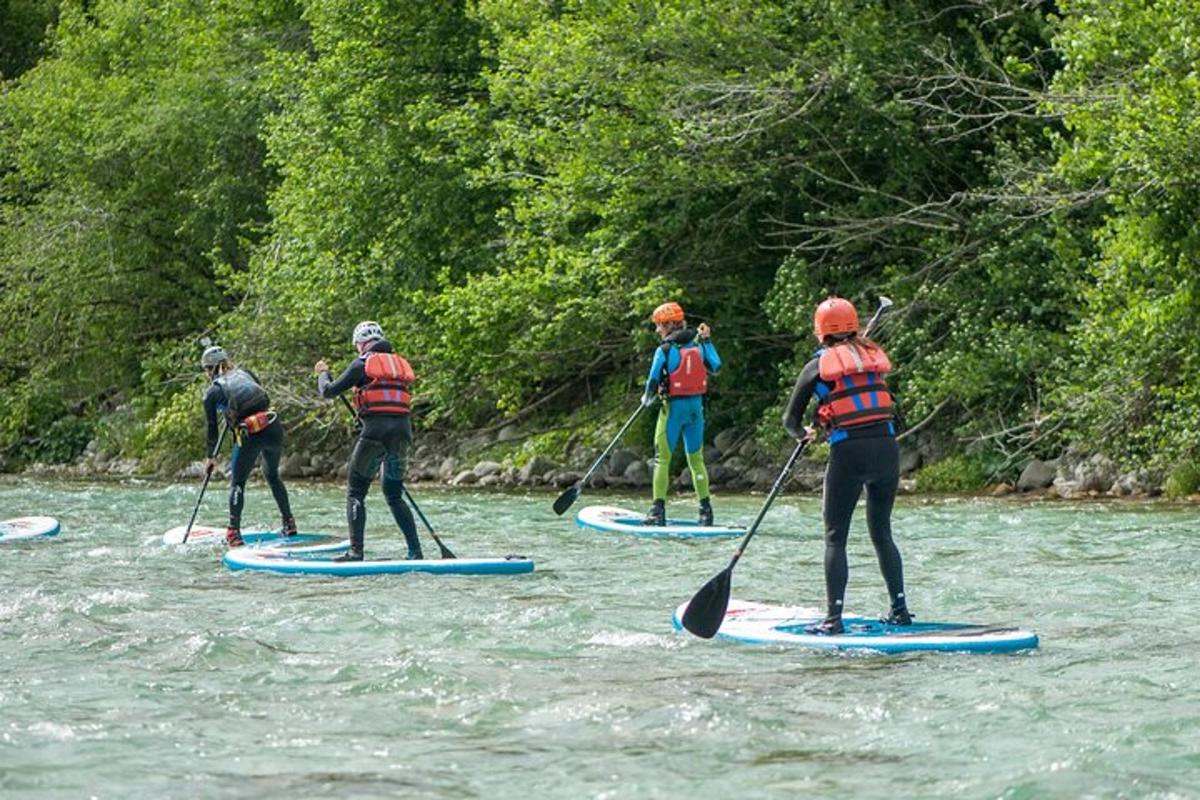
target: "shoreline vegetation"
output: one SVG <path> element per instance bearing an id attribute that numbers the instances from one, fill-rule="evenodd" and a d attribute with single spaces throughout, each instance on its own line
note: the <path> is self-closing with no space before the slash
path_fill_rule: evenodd
<path id="1" fill-rule="evenodd" d="M 830 294 L 852 299 L 864 317 L 883 294 L 896 303 L 879 336 L 897 370 L 888 376 L 904 418 L 905 477 L 917 491 L 1039 485 L 1063 496 L 1200 492 L 1200 235 L 1200 100 L 1195 69 L 1200 0 L 1116 4 L 1105 0 L 902 0 L 887 4 L 706 0 L 522 3 L 493 0 L 400 4 L 372 0 L 0 2 L 0 473 L 40 463 L 177 476 L 202 456 L 199 356 L 213 342 L 260 377 L 289 433 L 289 474 L 336 476 L 346 446 L 345 415 L 314 398 L 311 364 L 345 365 L 355 322 L 374 318 L 416 371 L 417 479 L 484 486 L 521 481 L 557 486 L 582 467 L 639 392 L 657 341 L 646 319 L 660 302 L 680 302 L 691 324 L 707 323 L 725 364 L 710 386 L 706 422 L 715 487 L 759 487 L 783 462 L 782 403 L 813 349 L 812 309 Z M 645 414 L 605 484 L 637 486 L 645 477 L 653 426 Z M 812 485 L 818 469 L 806 461 L 796 485 Z"/>

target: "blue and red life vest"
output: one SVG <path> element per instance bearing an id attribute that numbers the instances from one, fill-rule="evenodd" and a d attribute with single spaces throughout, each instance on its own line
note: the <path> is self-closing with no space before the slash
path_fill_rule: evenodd
<path id="1" fill-rule="evenodd" d="M 664 342 L 664 376 L 663 385 L 668 397 L 685 397 L 707 394 L 707 371 L 701 347 L 694 343 L 682 346 Z M 680 357 L 679 363 L 675 369 L 668 372 L 665 365 L 669 363 L 670 348 L 677 348 Z"/>
<path id="2" fill-rule="evenodd" d="M 884 377 L 891 371 L 891 364 L 885 352 L 876 345 L 857 342 L 838 343 L 820 352 L 819 371 L 822 383 L 818 383 L 817 392 L 820 403 L 817 412 L 817 422 L 827 430 L 833 431 L 893 419 L 893 399 Z"/>
<path id="3" fill-rule="evenodd" d="M 382 352 L 368 352 L 363 357 L 367 383 L 355 388 L 353 404 L 360 413 L 381 414 L 411 414 L 411 385 L 415 380 L 415 374 L 406 359 L 394 353 Z"/>

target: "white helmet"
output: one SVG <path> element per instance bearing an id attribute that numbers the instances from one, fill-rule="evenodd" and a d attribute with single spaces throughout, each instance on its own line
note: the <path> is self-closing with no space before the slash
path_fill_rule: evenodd
<path id="1" fill-rule="evenodd" d="M 385 338 L 382 329 L 378 323 L 373 321 L 362 321 L 355 326 L 352 336 L 352 343 L 355 345 L 366 342 Z"/>
<path id="2" fill-rule="evenodd" d="M 228 359 L 228 356 L 222 347 L 214 345 L 206 348 L 202 354 L 201 363 L 204 368 L 212 368 L 217 366 Z"/>

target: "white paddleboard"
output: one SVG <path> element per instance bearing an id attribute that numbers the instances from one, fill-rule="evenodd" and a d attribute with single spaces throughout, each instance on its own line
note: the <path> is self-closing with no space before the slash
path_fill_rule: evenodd
<path id="1" fill-rule="evenodd" d="M 58 519 L 42 516 L 33 516 L 29 517 L 21 517 L 0 521 L 0 544 L 49 537 L 56 535 L 60 532 L 60 525 Z"/>
<path id="2" fill-rule="evenodd" d="M 285 549 L 292 552 L 325 553 L 345 551 L 349 546 L 348 540 L 338 538 L 330 534 L 302 532 L 290 537 L 285 536 L 279 531 L 258 531 L 248 530 L 241 533 L 245 546 L 253 548 L 268 548 Z M 185 543 L 183 539 L 187 526 L 180 526 L 170 529 L 162 535 L 163 545 L 209 547 L 225 545 L 225 529 L 211 526 L 194 525 Z"/>
<path id="3" fill-rule="evenodd" d="M 717 637 L 755 644 L 778 644 L 830 650 L 857 650 L 890 654 L 918 651 L 941 651 L 991 653 L 1003 653 L 1036 648 L 1039 643 L 1037 634 L 1011 626 L 964 623 L 932 623 L 916 622 L 907 626 L 890 625 L 877 619 L 848 616 L 843 617 L 845 633 L 838 635 L 807 634 L 804 628 L 823 619 L 824 613 L 814 608 L 774 605 L 730 599 Z M 683 630 L 682 617 L 689 603 L 685 602 L 676 609 L 673 619 L 676 630 Z"/>
<path id="4" fill-rule="evenodd" d="M 588 506 L 579 511 L 576 517 L 577 525 L 582 528 L 606 532 L 627 534 L 645 537 L 676 538 L 724 538 L 741 536 L 746 533 L 746 529 L 739 526 L 702 526 L 693 521 L 676 520 L 668 519 L 665 526 L 642 525 L 642 520 L 644 515 L 627 509 L 609 506 Z"/>

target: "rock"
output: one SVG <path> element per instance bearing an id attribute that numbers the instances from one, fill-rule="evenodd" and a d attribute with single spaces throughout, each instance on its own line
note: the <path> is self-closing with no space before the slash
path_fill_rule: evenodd
<path id="1" fill-rule="evenodd" d="M 624 481 L 630 486 L 641 488 L 650 485 L 651 481 L 651 472 L 647 462 L 639 459 L 634 461 L 629 464 L 623 474 Z"/>
<path id="2" fill-rule="evenodd" d="M 760 446 L 753 439 L 749 439 L 739 447 L 738 453 L 741 457 L 752 463 L 759 458 L 762 453 Z"/>
<path id="3" fill-rule="evenodd" d="M 989 492 L 990 496 L 997 497 L 1010 495 L 1015 491 L 1013 486 L 1003 482 L 992 486 Z"/>
<path id="4" fill-rule="evenodd" d="M 204 476 L 206 466 L 204 461 L 195 461 L 185 466 L 177 473 L 177 477 L 190 479 L 201 478 Z"/>
<path id="5" fill-rule="evenodd" d="M 717 463 L 720 459 L 721 453 L 719 449 L 712 445 L 710 445 L 703 448 L 703 456 L 706 465 L 711 465 Z"/>
<path id="6" fill-rule="evenodd" d="M 1144 469 L 1140 469 L 1120 475 L 1114 483 L 1110 490 L 1115 496 L 1136 495 L 1156 495 L 1161 493 L 1162 487 L 1162 477 L 1157 473 Z"/>
<path id="7" fill-rule="evenodd" d="M 499 485 L 503 483 L 503 477 L 498 473 L 492 473 L 479 478 L 478 485 L 483 487 Z"/>
<path id="8" fill-rule="evenodd" d="M 724 485 L 733 479 L 737 477 L 737 472 L 720 463 L 716 463 L 708 467 L 709 483 L 714 486 Z"/>
<path id="9" fill-rule="evenodd" d="M 671 484 L 675 489 L 685 489 L 692 486 L 692 482 L 690 470 L 685 468 L 679 475 L 675 477 Z"/>
<path id="10" fill-rule="evenodd" d="M 458 460 L 453 457 L 447 457 L 441 463 L 438 470 L 440 477 L 444 480 L 451 480 L 458 472 Z"/>
<path id="11" fill-rule="evenodd" d="M 475 465 L 472 471 L 479 478 L 487 477 L 500 472 L 504 468 L 500 463 L 493 461 L 481 461 Z"/>
<path id="12" fill-rule="evenodd" d="M 1066 499 L 1075 499 L 1086 495 L 1077 482 L 1059 476 L 1054 479 L 1052 486 L 1054 493 L 1060 497 Z"/>
<path id="13" fill-rule="evenodd" d="M 450 482 L 454 486 L 466 485 L 471 485 L 479 482 L 479 476 L 472 470 L 461 470 Z"/>
<path id="14" fill-rule="evenodd" d="M 899 469 L 900 475 L 907 475 L 913 473 L 921 466 L 922 462 L 920 451 L 918 449 L 902 446 L 900 447 Z"/>
<path id="15" fill-rule="evenodd" d="M 1107 492 L 1112 486 L 1118 475 L 1117 465 L 1109 458 L 1101 454 L 1095 454 L 1090 458 L 1080 463 L 1075 467 L 1074 474 L 1075 480 L 1079 485 L 1080 489 L 1086 492 Z"/>
<path id="16" fill-rule="evenodd" d="M 717 448 L 722 455 L 730 453 L 733 447 L 741 437 L 741 433 L 733 429 L 727 429 L 720 432 L 714 439 L 713 446 Z"/>
<path id="17" fill-rule="evenodd" d="M 746 477 L 754 489 L 763 490 L 770 489 L 773 485 L 779 474 L 774 470 L 766 467 L 756 467 L 749 470 Z"/>
<path id="18" fill-rule="evenodd" d="M 284 458 L 280 468 L 280 475 L 285 478 L 291 478 L 300 477 L 303 471 L 308 465 L 308 457 L 300 453 L 291 453 Z"/>
<path id="19" fill-rule="evenodd" d="M 638 457 L 636 453 L 628 449 L 617 449 L 611 455 L 608 462 L 609 474 L 615 476 L 623 476 L 625 471 Z"/>
<path id="20" fill-rule="evenodd" d="M 554 473 L 549 482 L 555 486 L 561 488 L 565 488 L 574 484 L 582 477 L 581 473 L 569 470 L 562 470 Z"/>
<path id="21" fill-rule="evenodd" d="M 522 484 L 529 485 L 542 478 L 547 473 L 556 469 L 557 465 L 551 460 L 542 456 L 535 456 L 524 464 L 517 474 L 517 480 Z"/>
<path id="22" fill-rule="evenodd" d="M 731 457 L 722 462 L 724 466 L 733 471 L 739 473 L 743 472 L 746 468 L 745 462 L 740 457 Z"/>
<path id="23" fill-rule="evenodd" d="M 521 438 L 521 434 L 517 426 L 511 424 L 503 427 L 497 434 L 497 441 L 502 442 L 514 441 Z"/>
<path id="24" fill-rule="evenodd" d="M 348 478 L 349 468 L 349 463 L 348 460 L 340 464 L 336 471 L 336 478 L 340 480 L 344 481 Z"/>
<path id="25" fill-rule="evenodd" d="M 824 470 L 818 465 L 814 465 L 807 467 L 803 465 L 796 469 L 791 478 L 790 482 L 799 489 L 803 491 L 809 492 L 822 489 L 824 481 Z"/>
<path id="26" fill-rule="evenodd" d="M 898 493 L 903 494 L 910 494 L 914 492 L 916 487 L 916 481 L 913 479 L 900 479 L 898 486 Z"/>
<path id="27" fill-rule="evenodd" d="M 1022 471 L 1015 488 L 1021 492 L 1044 489 L 1052 485 L 1056 476 L 1056 465 L 1035 459 L 1029 462 Z"/>
<path id="28" fill-rule="evenodd" d="M 579 446 L 573 450 L 569 459 L 569 465 L 573 467 L 585 470 L 591 467 L 599 457 L 602 451 L 599 448 Z"/>

